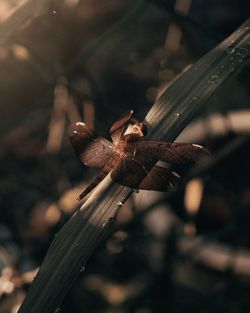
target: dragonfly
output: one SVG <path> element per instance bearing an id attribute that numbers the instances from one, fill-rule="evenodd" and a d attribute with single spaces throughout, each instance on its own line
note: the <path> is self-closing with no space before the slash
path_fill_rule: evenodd
<path id="1" fill-rule="evenodd" d="M 134 189 L 143 190 L 166 191 L 166 192 L 175 191 L 181 180 L 183 169 L 188 169 L 196 163 L 203 157 L 209 154 L 208 150 L 201 146 L 196 144 L 171 142 L 148 140 L 143 139 L 147 133 L 147 125 L 134 119 L 132 109 L 129 112 L 115 122 L 110 129 L 110 134 L 112 142 L 94 133 L 85 123 L 79 122 L 72 124 L 69 128 L 69 137 L 76 154 L 85 166 L 95 168 L 101 168 L 100 172 L 80 194 L 77 199 L 81 200 L 93 190 L 104 178 L 110 172 L 112 180 L 124 186 L 130 187 Z M 166 167 L 158 164 L 158 161 L 166 162 L 172 166 Z M 172 168 L 179 168 L 179 172 Z"/>

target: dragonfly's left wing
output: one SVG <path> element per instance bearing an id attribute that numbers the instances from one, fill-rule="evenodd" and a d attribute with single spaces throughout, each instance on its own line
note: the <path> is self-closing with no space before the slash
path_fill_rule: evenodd
<path id="1" fill-rule="evenodd" d="M 109 141 L 102 137 L 96 136 L 94 132 L 83 123 L 79 122 L 70 126 L 69 133 L 71 143 L 77 155 L 80 159 L 84 165 L 91 167 L 98 168 L 103 168 L 110 159 L 114 154 L 113 145 Z"/>

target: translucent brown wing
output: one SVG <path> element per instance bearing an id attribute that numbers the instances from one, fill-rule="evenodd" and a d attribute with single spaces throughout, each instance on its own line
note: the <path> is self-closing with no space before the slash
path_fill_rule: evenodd
<path id="1" fill-rule="evenodd" d="M 175 191 L 180 181 L 180 176 L 176 173 L 166 168 L 159 166 L 155 165 L 150 171 L 140 184 L 139 189 L 147 190 L 164 191 Z"/>
<path id="2" fill-rule="evenodd" d="M 115 145 L 120 141 L 127 128 L 133 114 L 133 110 L 130 110 L 127 114 L 113 124 L 110 129 L 110 133 L 112 140 Z"/>
<path id="3" fill-rule="evenodd" d="M 175 190 L 178 184 L 179 180 L 179 176 L 175 173 L 170 171 L 169 169 L 158 166 L 154 166 L 152 169 L 148 169 L 139 163 L 134 160 L 121 159 L 117 165 L 111 173 L 112 179 L 122 185 L 127 186 L 133 188 L 146 190 L 165 191 L 171 191 Z"/>
<path id="4" fill-rule="evenodd" d="M 200 159 L 210 154 L 208 150 L 201 146 L 195 144 L 183 143 L 172 143 L 157 141 L 140 141 L 136 143 L 136 156 L 140 157 L 140 155 L 147 155 L 148 157 L 158 161 L 158 160 L 170 163 L 176 165 L 191 165 L 195 163 Z"/>
<path id="5" fill-rule="evenodd" d="M 149 172 L 146 167 L 143 166 L 139 163 L 134 160 L 122 159 L 120 159 L 117 163 L 115 167 L 112 171 L 111 174 L 112 179 L 122 185 L 127 186 L 134 188 L 139 188 L 139 185 L 143 179 Z"/>
<path id="6" fill-rule="evenodd" d="M 80 159 L 86 166 L 98 168 L 103 168 L 108 161 L 114 154 L 113 149 L 113 145 L 103 137 L 97 137 L 91 129 L 90 129 L 83 123 L 78 122 L 70 126 L 69 133 L 71 143 L 77 155 Z"/>

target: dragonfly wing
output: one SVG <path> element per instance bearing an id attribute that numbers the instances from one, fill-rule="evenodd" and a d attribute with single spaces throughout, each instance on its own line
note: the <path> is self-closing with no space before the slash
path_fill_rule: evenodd
<path id="1" fill-rule="evenodd" d="M 203 147 L 195 144 L 183 143 L 172 143 L 157 141 L 140 141 L 136 143 L 136 152 L 138 156 L 143 155 L 148 155 L 148 157 L 152 158 L 158 161 L 158 160 L 170 163 L 176 165 L 192 165 L 197 162 L 200 158 L 207 157 L 210 153 Z"/>
<path id="2" fill-rule="evenodd" d="M 139 186 L 139 189 L 147 190 L 164 191 L 174 191 L 176 190 L 180 180 L 180 176 L 176 173 L 166 168 L 156 165 L 150 171 L 142 181 Z"/>
<path id="3" fill-rule="evenodd" d="M 141 165 L 141 164 L 134 160 L 121 159 L 117 165 L 111 173 L 112 179 L 122 185 L 137 189 L 149 190 L 162 191 L 175 191 L 179 181 L 179 176 L 175 173 L 170 171 L 169 169 L 158 166 L 155 166 L 151 169 L 149 169 L 149 162 L 147 167 Z"/>
<path id="4" fill-rule="evenodd" d="M 134 160 L 122 159 L 120 159 L 117 163 L 114 169 L 112 170 L 111 175 L 112 179 L 122 185 L 127 186 L 134 188 L 139 188 L 139 185 L 148 172 L 146 168 L 145 168 L 139 163 Z"/>
<path id="5" fill-rule="evenodd" d="M 125 132 L 127 128 L 133 114 L 133 110 L 130 110 L 127 114 L 113 124 L 110 129 L 110 133 L 112 140 L 115 145 L 120 141 L 122 136 Z"/>
<path id="6" fill-rule="evenodd" d="M 83 123 L 78 122 L 70 126 L 69 133 L 71 143 L 77 155 L 80 159 L 86 166 L 98 168 L 102 168 L 114 154 L 113 149 L 113 145 L 103 137 L 97 137 L 92 130 Z"/>

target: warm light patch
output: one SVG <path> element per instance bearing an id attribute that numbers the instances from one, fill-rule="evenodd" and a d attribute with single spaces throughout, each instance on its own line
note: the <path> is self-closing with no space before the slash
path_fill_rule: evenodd
<path id="1" fill-rule="evenodd" d="M 1 291 L 4 293 L 8 294 L 12 293 L 14 289 L 14 285 L 13 282 L 6 280 L 7 281 L 3 281 L 1 285 Z"/>
<path id="2" fill-rule="evenodd" d="M 83 189 L 83 185 L 82 184 L 65 192 L 64 193 L 61 197 L 59 201 L 59 205 L 61 209 L 64 213 L 69 214 L 73 212 L 79 204 L 77 197 L 82 190 Z"/>
<path id="3" fill-rule="evenodd" d="M 123 231 L 117 231 L 117 232 L 113 234 L 112 239 L 111 237 L 109 241 L 108 239 L 106 246 L 109 251 L 110 252 L 116 254 L 116 253 L 120 253 L 123 249 L 122 243 L 127 237 L 127 233 Z"/>
<path id="4" fill-rule="evenodd" d="M 69 7 L 72 7 L 76 6 L 79 2 L 79 0 L 64 0 L 65 5 Z"/>
<path id="5" fill-rule="evenodd" d="M 94 275 L 89 275 L 85 281 L 87 289 L 92 290 L 94 290 L 102 294 L 102 295 L 108 302 L 109 303 L 116 306 L 120 305 L 130 298 L 130 297 L 135 295 L 138 291 L 139 292 L 144 285 L 133 281 L 126 284 L 118 284 L 112 283 L 100 276 Z"/>
<path id="6" fill-rule="evenodd" d="M 0 1 L 0 22 L 4 21 L 7 17 L 8 19 L 8 17 L 10 13 L 10 4 L 6 1 Z"/>
<path id="7" fill-rule="evenodd" d="M 169 50 L 173 51 L 177 51 L 179 48 L 181 44 L 182 36 L 182 30 L 177 24 L 173 23 L 169 25 L 169 28 L 167 34 L 165 43 L 165 47 Z M 177 0 L 175 6 L 175 11 L 180 13 L 183 15 L 187 15 L 189 11 L 192 1 L 193 0 Z"/>
<path id="8" fill-rule="evenodd" d="M 20 60 L 27 60 L 29 57 L 29 52 L 27 48 L 19 44 L 15 44 L 12 46 L 12 50 L 15 57 Z"/>
<path id="9" fill-rule="evenodd" d="M 13 274 L 13 268 L 9 266 L 7 266 L 3 268 L 2 272 L 2 276 L 6 278 L 10 278 Z"/>
<path id="10" fill-rule="evenodd" d="M 52 225 L 56 224 L 59 220 L 61 216 L 61 213 L 57 205 L 53 204 L 49 206 L 45 214 L 45 218 L 48 223 L 48 224 Z"/>
<path id="11" fill-rule="evenodd" d="M 194 179 L 190 181 L 189 181 L 186 186 L 184 202 L 185 207 L 188 213 L 193 215 L 196 214 L 199 209 L 202 198 L 203 192 L 203 183 L 201 179 Z"/>
<path id="12" fill-rule="evenodd" d="M 8 19 L 21 7 L 29 0 L 11 0 L 13 1 L 7 0 L 1 0 L 0 3 L 0 22 L 2 22 Z"/>
<path id="13" fill-rule="evenodd" d="M 0 278 L 0 294 L 4 294 L 2 293 L 8 294 L 12 293 L 14 289 L 14 284 L 11 280 L 13 273 L 13 268 L 8 266 L 6 266 L 2 271 Z"/>

